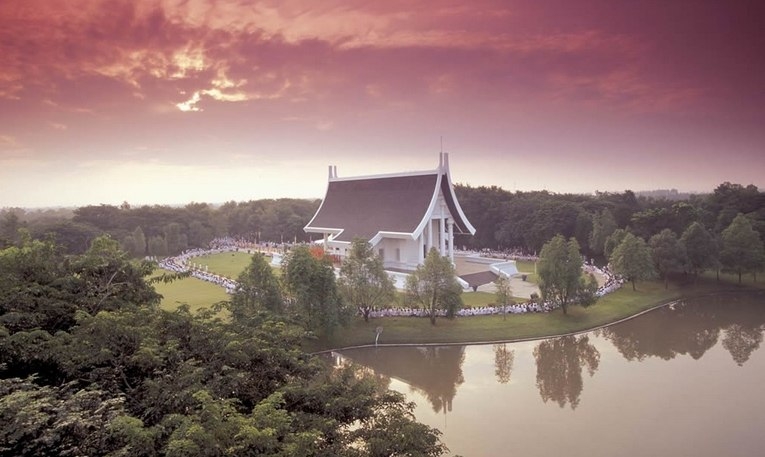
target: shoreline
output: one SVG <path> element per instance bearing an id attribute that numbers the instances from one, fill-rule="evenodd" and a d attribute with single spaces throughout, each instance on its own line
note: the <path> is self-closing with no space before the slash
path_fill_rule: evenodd
<path id="1" fill-rule="evenodd" d="M 702 293 L 691 294 L 684 294 L 677 298 L 671 299 L 644 309 L 640 309 L 636 313 L 621 317 L 612 321 L 566 332 L 502 339 L 463 341 L 448 341 L 382 343 L 377 344 L 371 343 L 343 346 L 315 351 L 306 351 L 312 355 L 319 355 L 359 349 L 399 347 L 426 347 L 480 345 L 515 343 L 543 340 L 583 334 L 605 328 L 625 322 L 662 308 L 681 303 L 688 300 L 729 293 L 763 293 L 762 289 L 755 287 L 732 288 L 726 283 L 726 287 L 722 287 L 716 290 L 707 290 Z"/>

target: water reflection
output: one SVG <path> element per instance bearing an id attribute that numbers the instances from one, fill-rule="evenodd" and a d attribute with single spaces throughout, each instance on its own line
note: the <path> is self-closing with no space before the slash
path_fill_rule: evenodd
<path id="1" fill-rule="evenodd" d="M 401 347 L 385 348 L 377 350 L 365 350 L 345 351 L 344 355 L 354 361 L 372 369 L 378 374 L 406 382 L 412 389 L 422 394 L 427 398 L 435 412 L 446 412 L 452 410 L 453 401 L 457 392 L 457 387 L 464 382 L 462 367 L 464 356 L 465 346 L 452 346 L 432 347 Z"/>
<path id="2" fill-rule="evenodd" d="M 601 330 L 599 334 L 608 339 L 628 361 L 641 361 L 648 357 L 656 357 L 667 360 L 686 354 L 697 360 L 716 344 L 722 332 L 722 345 L 731 355 L 734 361 L 741 367 L 762 342 L 765 316 L 760 308 L 749 306 L 736 306 L 741 300 L 748 299 L 739 294 L 721 294 L 690 305 L 683 303 L 657 310 L 633 320 Z"/>
<path id="3" fill-rule="evenodd" d="M 540 341 L 481 346 L 425 348 L 386 348 L 343 351 L 342 357 L 366 366 L 386 380 L 398 379 L 390 385 L 417 403 L 416 418 L 431 426 L 439 428 L 452 453 L 474 457 L 504 455 L 567 455 L 595 457 L 663 455 L 705 457 L 728 455 L 759 457 L 762 453 L 762 430 L 765 399 L 760 390 L 765 372 L 765 351 L 759 351 L 765 335 L 765 292 L 758 294 L 728 294 L 664 308 L 598 332 Z M 547 432 L 556 439 L 540 439 Z M 592 429 L 601 431 L 594 440 Z"/>
<path id="4" fill-rule="evenodd" d="M 514 351 L 507 348 L 507 344 L 498 344 L 493 346 L 494 355 L 495 373 L 496 378 L 499 383 L 504 384 L 508 383 L 510 381 L 514 358 Z"/>
<path id="5" fill-rule="evenodd" d="M 573 410 L 577 407 L 583 387 L 582 368 L 586 367 L 590 376 L 593 376 L 598 367 L 600 359 L 600 353 L 589 341 L 589 336 L 568 336 L 542 341 L 534 348 L 534 356 L 537 368 L 536 385 L 544 402 L 551 401 L 557 402 L 562 409 L 568 403 Z"/>

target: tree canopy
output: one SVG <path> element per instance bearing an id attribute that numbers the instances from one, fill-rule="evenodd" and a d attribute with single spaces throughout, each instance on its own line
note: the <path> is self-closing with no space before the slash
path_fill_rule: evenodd
<path id="1" fill-rule="evenodd" d="M 371 310 L 378 306 L 387 306 L 395 299 L 395 288 L 392 280 L 385 271 L 382 259 L 374 253 L 368 242 L 362 239 L 357 239 L 352 242 L 351 248 L 341 264 L 338 286 L 341 294 L 347 303 L 355 306 L 363 316 L 364 320 L 368 321 Z"/>
<path id="2" fill-rule="evenodd" d="M 65 257 L 53 243 L 33 240 L 0 251 L 0 402 L 0 454 L 19 456 L 74 455 L 151 456 L 213 456 L 236 455 L 291 456 L 442 456 L 446 451 L 436 430 L 414 421 L 412 405 L 399 394 L 386 390 L 376 378 L 353 367 L 334 368 L 299 349 L 307 330 L 288 319 L 265 311 L 256 319 L 223 319 L 218 312 L 230 307 L 226 304 L 192 314 L 186 305 L 169 312 L 155 306 L 157 295 L 141 275 L 131 276 L 132 271 L 142 272 L 141 266 L 119 250 L 113 239 L 97 239 L 86 254 Z"/>
<path id="3" fill-rule="evenodd" d="M 537 271 L 540 281 L 539 285 L 544 299 L 562 308 L 564 314 L 567 314 L 568 305 L 585 289 L 586 284 L 583 278 L 583 259 L 579 251 L 579 244 L 573 237 L 568 241 L 561 235 L 557 235 L 543 246 L 537 266 Z"/>
<path id="4" fill-rule="evenodd" d="M 668 287 L 669 274 L 683 272 L 685 269 L 687 258 L 685 248 L 674 232 L 669 229 L 665 229 L 650 238 L 649 244 L 654 265 L 656 271 L 665 283 L 665 288 Z"/>
<path id="5" fill-rule="evenodd" d="M 456 279 L 454 267 L 449 258 L 440 255 L 434 247 L 428 253 L 423 264 L 418 266 L 416 270 L 407 277 L 406 288 L 406 298 L 409 303 L 423 306 L 426 310 L 432 325 L 436 324 L 436 319 L 440 310 L 445 311 L 447 317 L 453 317 L 463 305 L 461 296 L 462 288 Z"/>
<path id="6" fill-rule="evenodd" d="M 741 282 L 742 273 L 747 272 L 755 273 L 762 268 L 765 263 L 765 251 L 763 248 L 763 242 L 758 234 L 753 228 L 751 223 L 745 215 L 739 213 L 732 221 L 728 227 L 723 231 L 721 236 L 722 242 L 722 248 L 720 254 L 720 259 L 724 269 L 737 274 L 739 282 Z"/>
<path id="7" fill-rule="evenodd" d="M 631 282 L 634 290 L 636 289 L 636 282 L 639 280 L 645 280 L 653 278 L 656 274 L 650 249 L 643 239 L 636 236 L 628 232 L 621 242 L 615 249 L 611 255 L 610 262 L 614 272 L 624 277 Z"/>
<path id="8" fill-rule="evenodd" d="M 249 264 L 237 279 L 238 287 L 231 299 L 231 310 L 233 319 L 244 319 L 260 312 L 267 311 L 280 314 L 283 310 L 283 300 L 279 282 L 266 258 L 262 253 L 255 252 Z"/>
<path id="9" fill-rule="evenodd" d="M 308 246 L 298 246 L 290 251 L 282 263 L 282 279 L 288 304 L 289 311 L 300 318 L 308 329 L 327 336 L 332 334 L 337 326 L 347 324 L 351 315 L 351 310 L 343 301 L 338 290 L 332 262 L 327 256 L 322 255 L 318 258 L 312 254 Z"/>

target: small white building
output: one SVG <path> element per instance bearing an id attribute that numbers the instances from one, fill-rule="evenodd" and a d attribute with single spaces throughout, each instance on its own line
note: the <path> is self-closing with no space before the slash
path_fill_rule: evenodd
<path id="1" fill-rule="evenodd" d="M 305 232 L 322 234 L 326 252 L 344 257 L 354 238 L 366 239 L 382 258 L 386 269 L 411 271 L 424 262 L 424 256 L 434 246 L 441 254 L 454 260 L 454 234 L 475 234 L 475 229 L 464 215 L 455 195 L 449 169 L 448 154 L 441 153 L 438 167 L 433 170 L 344 178 L 338 177 L 336 167 L 330 165 L 328 186 L 325 197 L 317 212 L 305 228 Z"/>

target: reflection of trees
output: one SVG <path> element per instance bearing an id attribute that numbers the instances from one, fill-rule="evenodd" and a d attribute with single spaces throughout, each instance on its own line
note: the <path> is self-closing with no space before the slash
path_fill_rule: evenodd
<path id="1" fill-rule="evenodd" d="M 579 337 L 567 336 L 543 341 L 536 346 L 534 352 L 537 368 L 537 385 L 542 399 L 546 402 L 550 400 L 557 402 L 561 408 L 568 402 L 573 410 L 579 403 L 579 398 L 583 388 L 582 367 L 586 366 L 591 377 L 599 367 L 600 353 L 589 341 L 587 335 Z"/>
<path id="2" fill-rule="evenodd" d="M 495 373 L 498 382 L 504 384 L 510 382 L 511 373 L 514 360 L 514 351 L 508 349 L 506 344 L 498 344 L 493 347 L 495 358 Z"/>
<path id="3" fill-rule="evenodd" d="M 758 349 L 763 340 L 762 327 L 752 327 L 734 323 L 725 329 L 725 335 L 722 341 L 723 347 L 728 350 L 736 363 L 741 367 L 746 362 L 754 351 Z"/>
<path id="4" fill-rule="evenodd" d="M 731 355 L 734 361 L 741 366 L 760 345 L 763 338 L 762 334 L 765 321 L 765 308 L 757 305 L 763 301 L 763 294 L 723 294 L 696 300 L 692 303 L 681 304 L 656 310 L 640 317 L 602 330 L 601 334 L 613 343 L 619 352 L 628 360 L 642 360 L 648 357 L 658 357 L 668 361 L 680 354 L 687 354 L 696 359 L 700 358 L 717 343 L 721 332 L 723 332 L 722 345 Z"/>
<path id="5" fill-rule="evenodd" d="M 666 307 L 646 314 L 636 319 L 603 329 L 602 333 L 605 338 L 611 341 L 621 354 L 628 360 L 642 360 L 649 356 L 658 357 L 668 361 L 679 354 L 689 354 L 695 359 L 699 359 L 705 352 L 716 344 L 720 327 L 711 324 L 712 314 L 678 305 L 673 308 Z"/>
<path id="6" fill-rule="evenodd" d="M 374 349 L 367 349 L 344 352 L 344 355 L 358 363 L 371 368 L 377 373 L 406 382 L 412 389 L 421 393 L 427 398 L 435 412 L 445 411 L 451 411 L 452 403 L 457 391 L 457 387 L 464 382 L 463 374 L 461 368 L 464 358 L 464 346 L 444 346 L 440 347 L 398 347 Z"/>

